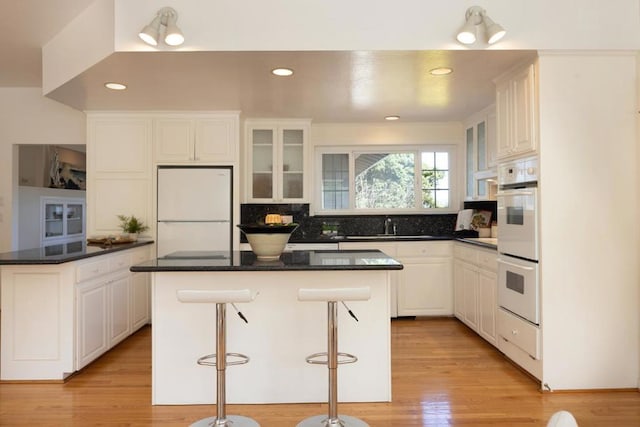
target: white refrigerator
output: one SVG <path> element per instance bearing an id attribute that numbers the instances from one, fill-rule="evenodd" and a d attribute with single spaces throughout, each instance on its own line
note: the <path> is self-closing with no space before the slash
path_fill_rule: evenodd
<path id="1" fill-rule="evenodd" d="M 232 251 L 232 169 L 228 167 L 215 167 L 211 166 L 195 167 L 159 166 L 157 180 L 157 256 L 162 257 L 179 252 L 190 251 L 206 252 L 213 251 Z"/>

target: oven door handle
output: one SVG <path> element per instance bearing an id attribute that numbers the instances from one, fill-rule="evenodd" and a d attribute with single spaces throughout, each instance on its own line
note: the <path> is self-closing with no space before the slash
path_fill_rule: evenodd
<path id="1" fill-rule="evenodd" d="M 509 190 L 505 191 L 500 191 L 496 193 L 496 196 L 530 196 L 534 194 L 533 192 L 529 191 Z"/>
<path id="2" fill-rule="evenodd" d="M 534 267 L 530 267 L 524 266 L 506 261 L 500 258 L 499 257 L 496 261 L 499 263 L 524 270 L 530 271 L 534 270 Z"/>

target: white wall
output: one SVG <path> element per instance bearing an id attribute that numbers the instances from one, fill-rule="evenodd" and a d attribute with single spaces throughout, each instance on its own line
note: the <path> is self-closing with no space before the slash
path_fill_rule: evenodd
<path id="1" fill-rule="evenodd" d="M 54 144 L 58 145 L 73 144 L 85 144 L 85 114 L 43 97 L 40 88 L 0 88 L 0 252 L 13 250 L 18 247 L 17 232 L 12 233 L 12 228 L 17 231 L 17 224 L 16 220 L 18 205 L 18 185 L 17 168 L 12 167 L 17 164 L 17 149 L 16 144 Z"/>
<path id="2" fill-rule="evenodd" d="M 539 57 L 541 240 L 541 261 L 543 348 L 543 381 L 552 389 L 618 388 L 638 386 L 640 335 L 638 302 L 640 298 L 638 264 L 639 259 L 637 118 L 636 57 L 632 54 L 543 54 Z"/>

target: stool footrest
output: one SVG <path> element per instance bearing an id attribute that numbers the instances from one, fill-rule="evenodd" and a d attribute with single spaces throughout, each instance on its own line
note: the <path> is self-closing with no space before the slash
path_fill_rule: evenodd
<path id="1" fill-rule="evenodd" d="M 328 352 L 321 352 L 319 353 L 315 353 L 310 355 L 305 358 L 306 362 L 310 364 L 315 364 L 328 365 Z M 354 355 L 348 353 L 338 352 L 338 364 L 348 364 L 357 362 L 358 358 Z M 326 360 L 317 360 L 323 356 Z"/>
<path id="2" fill-rule="evenodd" d="M 237 365 L 245 364 L 249 362 L 250 358 L 246 355 L 238 353 L 226 353 L 226 358 L 232 357 L 238 360 L 227 360 L 226 364 L 230 366 Z M 216 366 L 216 354 L 210 354 L 201 357 L 197 360 L 197 364 L 201 365 L 210 366 Z"/>

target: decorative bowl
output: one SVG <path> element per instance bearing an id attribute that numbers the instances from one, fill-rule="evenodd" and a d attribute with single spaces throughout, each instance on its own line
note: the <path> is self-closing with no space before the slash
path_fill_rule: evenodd
<path id="1" fill-rule="evenodd" d="M 277 260 L 283 252 L 291 234 L 298 226 L 297 224 L 289 224 L 285 225 L 279 224 L 270 224 L 266 225 L 256 224 L 239 224 L 238 227 L 246 236 L 252 250 L 256 255 L 258 260 Z"/>

